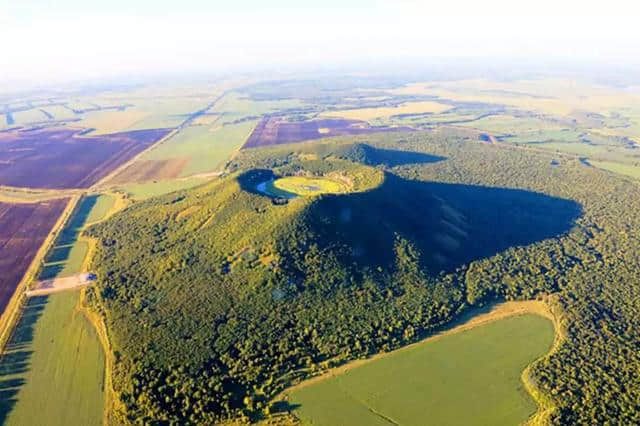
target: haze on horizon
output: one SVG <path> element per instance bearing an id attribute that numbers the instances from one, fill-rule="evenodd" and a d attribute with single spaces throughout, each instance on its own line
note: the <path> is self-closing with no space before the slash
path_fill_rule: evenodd
<path id="1" fill-rule="evenodd" d="M 496 58 L 588 61 L 599 64 L 636 65 L 640 63 L 640 33 L 636 29 L 639 6 L 624 0 L 598 2 L 542 0 L 533 5 L 501 0 L 476 1 L 458 0 L 437 3 L 414 0 L 357 0 L 349 2 L 330 0 L 309 7 L 292 0 L 277 0 L 267 3 L 256 0 L 226 2 L 153 0 L 94 2 L 75 0 L 0 0 L 0 37 L 7 42 L 3 49 L 0 82 L 19 81 L 41 84 L 61 80 L 111 78 L 124 75 L 203 71 L 229 71 L 235 69 L 316 65 L 320 64 L 391 63 L 399 59 L 422 60 L 429 58 Z"/>

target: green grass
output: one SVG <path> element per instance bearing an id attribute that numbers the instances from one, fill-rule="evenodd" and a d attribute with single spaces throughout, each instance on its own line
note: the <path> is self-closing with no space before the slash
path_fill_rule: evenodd
<path id="1" fill-rule="evenodd" d="M 4 396 L 0 402 L 0 421 L 7 425 L 102 425 L 104 397 L 103 392 L 105 359 L 100 342 L 90 323 L 75 308 L 78 302 L 78 293 L 72 292 L 30 299 L 23 316 L 0 364 L 0 372 Z"/>
<path id="2" fill-rule="evenodd" d="M 549 143 L 543 143 L 531 144 L 531 146 L 548 150 L 557 151 L 586 156 L 594 156 L 613 155 L 614 153 L 613 149 L 609 147 L 601 145 L 595 145 L 579 142 L 574 143 L 564 142 L 551 142 Z"/>
<path id="3" fill-rule="evenodd" d="M 213 108 L 211 112 L 224 112 L 221 123 L 230 123 L 239 119 L 245 119 L 248 117 L 256 117 L 265 114 L 290 109 L 296 109 L 305 106 L 299 99 L 285 99 L 279 100 L 257 101 L 252 100 L 238 93 L 230 93 Z"/>
<path id="4" fill-rule="evenodd" d="M 83 198 L 69 221 L 61 231 L 56 240 L 54 245 L 45 257 L 43 266 L 37 279 L 43 280 L 68 276 L 84 272 L 82 268 L 88 249 L 88 243 L 77 240 L 83 228 L 89 224 L 102 220 L 113 206 L 115 202 L 115 197 L 107 195 L 92 195 Z"/>
<path id="5" fill-rule="evenodd" d="M 126 185 L 120 188 L 120 189 L 128 194 L 133 200 L 142 200 L 184 189 L 187 189 L 202 184 L 212 179 L 209 177 L 193 177 L 195 178 L 190 178 L 175 180 L 168 180 L 156 181 Z"/>
<path id="6" fill-rule="evenodd" d="M 9 425 L 45 424 L 50 425 L 102 425 L 104 397 L 103 393 L 105 360 L 101 344 L 91 324 L 76 308 L 79 302 L 79 292 L 66 292 L 48 296 L 30 298 L 0 364 L 0 382 L 4 383 L 9 397 L 0 399 L 0 420 Z M 115 197 L 106 195 L 92 195 L 82 199 L 72 216 L 59 235 L 54 246 L 47 254 L 38 279 L 48 279 L 80 273 L 88 250 L 88 244 L 84 241 L 78 241 L 79 234 L 87 224 L 103 219 L 115 203 Z"/>
<path id="7" fill-rule="evenodd" d="M 249 136 L 255 126 L 256 121 L 249 121 L 236 124 L 221 125 L 215 123 L 209 126 L 201 125 L 191 126 L 184 129 L 174 137 L 161 144 L 141 157 L 141 160 L 166 160 L 184 158 L 188 159 L 187 166 L 180 172 L 180 177 L 186 177 L 191 175 L 216 171 L 222 169 L 233 153 L 241 147 Z"/>
<path id="8" fill-rule="evenodd" d="M 589 160 L 589 162 L 592 166 L 615 173 L 631 177 L 636 179 L 640 179 L 640 166 L 636 165 L 623 164 L 614 162 Z"/>
<path id="9" fill-rule="evenodd" d="M 87 198 L 93 198 L 92 205 L 88 215 L 85 222 L 88 224 L 97 222 L 105 218 L 114 205 L 116 200 L 114 196 L 108 195 L 93 195 Z"/>
<path id="10" fill-rule="evenodd" d="M 276 189 L 301 196 L 310 196 L 328 193 L 343 193 L 347 191 L 346 185 L 343 183 L 332 179 L 311 177 L 293 176 L 280 178 L 274 181 L 273 185 Z"/>
<path id="11" fill-rule="evenodd" d="M 547 130 L 524 132 L 511 137 L 506 138 L 507 142 L 523 143 L 540 142 L 579 142 L 584 132 L 567 129 L 563 129 L 561 130 Z"/>
<path id="12" fill-rule="evenodd" d="M 458 124 L 461 126 L 469 127 L 499 134 L 517 134 L 529 132 L 549 131 L 554 130 L 558 131 L 563 129 L 562 125 L 535 117 L 516 117 L 508 115 L 493 115 L 477 120 Z"/>
<path id="13" fill-rule="evenodd" d="M 523 387 L 520 376 L 526 366 L 549 350 L 553 340 L 554 331 L 550 321 L 536 315 L 525 315 L 500 320 L 462 332 L 442 337 L 438 340 L 400 351 L 342 374 L 292 392 L 288 402 L 297 407 L 294 412 L 305 424 L 324 425 L 346 424 L 363 425 L 390 424 L 384 417 L 402 425 L 515 425 L 525 420 L 536 411 L 536 404 Z"/>
<path id="14" fill-rule="evenodd" d="M 83 272 L 82 268 L 88 249 L 88 244 L 84 241 L 77 241 L 72 244 L 64 246 L 57 246 L 52 249 L 47 256 L 45 263 L 39 277 L 42 280 L 60 277 L 64 277 L 74 275 Z"/>

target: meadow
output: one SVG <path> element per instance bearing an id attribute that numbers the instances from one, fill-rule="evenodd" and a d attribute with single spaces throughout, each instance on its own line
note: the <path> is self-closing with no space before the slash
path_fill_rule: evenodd
<path id="1" fill-rule="evenodd" d="M 134 183 L 118 186 L 117 190 L 127 194 L 127 196 L 136 201 L 143 200 L 153 197 L 170 193 L 176 191 L 187 189 L 200 185 L 212 179 L 212 177 L 192 177 L 187 178 L 168 180 L 155 180 L 150 182 L 138 183 Z"/>
<path id="2" fill-rule="evenodd" d="M 348 424 L 355 426 L 395 424 L 410 425 L 513 425 L 523 422 L 536 411 L 537 405 L 524 388 L 521 377 L 526 366 L 549 351 L 554 337 L 553 325 L 548 319 L 528 314 L 503 319 L 393 352 L 342 373 L 293 390 L 289 394 L 288 402 L 303 424 L 324 425 Z"/>
<path id="3" fill-rule="evenodd" d="M 40 296 L 29 299 L 15 331 L 0 361 L 0 373 L 3 389 L 0 399 L 0 420 L 7 425 L 41 425 L 46 418 L 46 425 L 101 425 L 103 417 L 104 355 L 102 347 L 92 326 L 77 309 L 79 295 L 76 291 L 46 296 Z"/>
<path id="4" fill-rule="evenodd" d="M 273 186 L 278 189 L 283 191 L 301 196 L 310 196 L 322 194 L 334 194 L 347 192 L 348 189 L 345 183 L 333 179 L 312 177 L 296 176 L 290 176 L 277 179 L 273 182 Z"/>

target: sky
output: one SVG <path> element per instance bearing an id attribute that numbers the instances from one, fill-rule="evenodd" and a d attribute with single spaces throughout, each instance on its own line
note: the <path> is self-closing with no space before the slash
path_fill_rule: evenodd
<path id="1" fill-rule="evenodd" d="M 232 71 L 238 69 L 259 69 L 320 64 L 379 63 L 393 64 L 403 59 L 428 61 L 432 58 L 497 58 L 555 60 L 584 60 L 613 65 L 640 62 L 640 32 L 637 28 L 640 7 L 635 0 L 539 0 L 535 1 L 503 0 L 443 0 L 431 1 L 409 0 L 325 0 L 312 2 L 287 0 L 0 0 L 0 39 L 4 41 L 0 61 L 0 82 L 19 80 L 48 82 L 58 79 L 81 79 L 194 71 Z"/>

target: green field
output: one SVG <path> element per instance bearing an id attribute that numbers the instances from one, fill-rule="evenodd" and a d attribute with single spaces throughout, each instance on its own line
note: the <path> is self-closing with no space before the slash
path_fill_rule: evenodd
<path id="1" fill-rule="evenodd" d="M 388 356 L 363 365 L 343 374 L 291 392 L 288 403 L 296 407 L 294 412 L 305 424 L 322 425 L 383 425 L 391 423 L 406 425 L 515 425 L 525 420 L 536 411 L 536 403 L 526 392 L 521 381 L 521 375 L 526 366 L 549 351 L 555 334 L 550 320 L 534 315 L 523 315 L 497 321 L 393 353 Z"/>
<path id="2" fill-rule="evenodd" d="M 104 356 L 100 342 L 90 323 L 75 309 L 79 296 L 76 292 L 31 298 L 0 363 L 0 371 L 3 395 L 0 401 L 0 421 L 8 425 L 101 425 L 103 416 Z"/>
<path id="3" fill-rule="evenodd" d="M 636 165 L 623 164 L 614 162 L 602 161 L 597 161 L 589 160 L 589 163 L 595 167 L 615 173 L 631 177 L 636 179 L 640 179 L 640 166 Z"/>
<path id="4" fill-rule="evenodd" d="M 82 268 L 88 249 L 88 244 L 84 241 L 78 241 L 79 232 L 87 225 L 102 220 L 114 205 L 115 197 L 108 195 L 91 195 L 82 199 L 69 222 L 60 233 L 54 245 L 45 258 L 43 267 L 38 278 L 42 280 L 68 276 L 84 272 Z"/>
<path id="5" fill-rule="evenodd" d="M 57 294 L 29 299 L 16 329 L 0 362 L 0 373 L 6 389 L 5 396 L 0 399 L 0 418 L 10 425 L 42 424 L 53 425 L 102 425 L 104 396 L 103 392 L 105 359 L 101 344 L 92 326 L 78 309 L 79 292 L 65 292 Z M 69 221 L 57 237 L 55 245 L 47 254 L 38 279 L 48 279 L 80 273 L 88 250 L 88 243 L 77 239 L 86 225 L 104 219 L 114 205 L 115 197 L 107 195 L 92 195 L 82 198 Z"/>
<path id="6" fill-rule="evenodd" d="M 298 176 L 282 177 L 274 181 L 273 185 L 276 189 L 301 196 L 310 196 L 329 193 L 343 193 L 347 191 L 347 188 L 345 184 L 336 180 L 324 178 L 308 177 Z"/>
<path id="7" fill-rule="evenodd" d="M 94 195 L 87 197 L 87 202 L 91 204 L 90 209 L 85 221 L 86 224 L 89 224 L 97 222 L 105 218 L 105 217 L 113 207 L 116 200 L 114 196 L 101 194 L 103 195 Z M 89 208 L 88 204 L 85 208 Z"/>
<path id="8" fill-rule="evenodd" d="M 182 130 L 174 137 L 169 139 L 141 156 L 140 161 L 150 160 L 155 161 L 182 159 L 187 159 L 186 165 L 180 172 L 179 177 L 185 177 L 202 173 L 207 173 L 220 170 L 230 158 L 232 154 L 242 146 L 252 131 L 256 123 L 256 120 L 221 126 L 220 124 L 190 126 Z"/>
<path id="9" fill-rule="evenodd" d="M 45 263 L 38 279 L 43 280 L 74 275 L 83 272 L 82 268 L 88 249 L 88 244 L 84 241 L 77 241 L 70 245 L 56 246 L 50 251 L 45 259 Z"/>
<path id="10" fill-rule="evenodd" d="M 161 180 L 149 182 L 132 184 L 126 185 L 118 188 L 128 194 L 133 200 L 144 200 L 156 196 L 167 194 L 176 191 L 193 187 L 206 182 L 212 179 L 211 177 L 193 177 L 174 180 Z"/>

